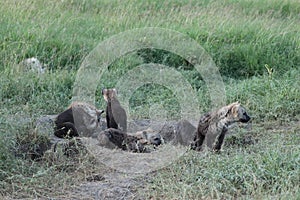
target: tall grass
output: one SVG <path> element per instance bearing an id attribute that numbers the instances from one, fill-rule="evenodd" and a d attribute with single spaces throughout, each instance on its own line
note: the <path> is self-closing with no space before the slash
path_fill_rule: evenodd
<path id="1" fill-rule="evenodd" d="M 97 1 L 74 1 L 70 2 L 58 1 L 44 2 L 39 0 L 34 3 L 27 1 L 2 1 L 2 18 L 1 39 L 2 43 L 1 57 L 5 58 L 1 62 L 2 69 L 7 66 L 7 62 L 18 61 L 29 56 L 37 56 L 54 68 L 64 68 L 73 67 L 77 68 L 82 58 L 100 41 L 114 34 L 133 28 L 155 26 L 178 30 L 192 37 L 210 53 L 221 70 L 222 74 L 241 78 L 263 73 L 265 63 L 282 71 L 295 67 L 299 60 L 299 39 L 298 35 L 299 29 L 299 7 L 295 0 L 283 2 L 278 0 L 274 1 L 255 2 L 247 1 L 229 1 L 225 2 L 215 1 L 198 2 L 194 1 L 181 2 L 137 1 L 124 1 L 116 3 Z"/>

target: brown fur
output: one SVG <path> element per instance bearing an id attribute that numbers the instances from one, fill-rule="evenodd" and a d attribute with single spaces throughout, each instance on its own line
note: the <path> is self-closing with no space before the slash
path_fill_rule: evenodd
<path id="1" fill-rule="evenodd" d="M 246 114 L 246 109 L 237 102 L 231 104 L 221 108 L 214 112 L 207 113 L 200 118 L 192 146 L 192 149 L 197 150 L 201 150 L 205 138 L 207 146 L 215 151 L 219 151 L 221 149 L 224 139 L 229 127 L 234 123 L 239 122 L 246 123 L 251 119 L 247 113 Z"/>
<path id="2" fill-rule="evenodd" d="M 74 102 L 64 111 L 57 116 L 55 120 L 55 133 L 54 131 L 55 136 L 62 138 L 70 138 L 80 136 L 91 136 L 97 129 L 99 125 L 100 117 L 101 115 L 104 111 L 96 109 L 95 107 L 89 104 L 81 102 Z M 75 114 L 77 116 L 74 118 Z"/>
<path id="3" fill-rule="evenodd" d="M 148 143 L 152 144 L 157 146 L 163 143 L 163 139 L 159 133 L 155 133 L 155 131 L 154 131 L 150 128 L 148 128 L 148 129 L 131 134 L 132 135 L 140 139 L 144 139 L 144 140 L 148 141 Z"/>
<path id="4" fill-rule="evenodd" d="M 117 98 L 117 90 L 113 88 L 114 89 L 104 89 L 102 90 L 102 94 L 106 102 L 107 102 L 106 113 L 107 128 L 113 128 L 121 130 L 125 132 L 127 132 L 127 116 L 125 111 L 120 104 L 120 103 Z"/>
<path id="5" fill-rule="evenodd" d="M 196 125 L 196 122 L 189 122 L 191 121 L 184 119 L 182 119 L 178 121 L 171 121 L 162 123 L 160 122 L 156 123 L 156 125 L 152 124 L 158 134 L 162 139 L 164 143 L 168 143 L 172 145 L 176 145 L 189 146 L 193 143 L 194 138 L 194 134 L 196 130 L 196 127 L 192 124 L 195 123 Z"/>
<path id="6" fill-rule="evenodd" d="M 114 144 L 117 148 L 119 148 L 123 150 L 135 152 L 148 152 L 148 151 L 145 146 L 145 145 L 147 142 L 134 136 L 126 134 L 126 133 L 117 129 L 111 128 L 107 129 L 106 129 L 103 134 L 108 138 L 110 142 Z"/>
<path id="7" fill-rule="evenodd" d="M 98 137 L 99 145 L 110 149 L 119 148 L 123 150 L 128 151 L 143 153 L 150 152 L 150 150 L 148 147 L 152 145 L 156 146 L 161 144 L 162 143 L 162 139 L 156 134 L 149 134 L 145 131 L 143 132 L 139 132 L 132 134 L 128 134 L 120 130 L 112 128 L 109 128 L 99 134 Z"/>

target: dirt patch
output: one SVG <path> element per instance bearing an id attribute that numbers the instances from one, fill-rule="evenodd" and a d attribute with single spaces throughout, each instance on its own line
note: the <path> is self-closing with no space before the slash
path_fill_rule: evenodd
<path id="1" fill-rule="evenodd" d="M 109 200 L 124 199 L 144 199 L 141 194 L 139 194 L 138 190 L 143 188 L 146 183 L 147 175 L 133 175 L 116 172 L 110 172 L 103 176 L 104 180 L 100 181 L 84 182 L 75 189 L 74 195 L 79 197 L 74 199 L 82 199 L 82 197 L 93 199 L 100 200 L 105 199 Z"/>
<path id="2" fill-rule="evenodd" d="M 158 147 L 156 150 L 150 153 L 136 153 L 124 151 L 120 149 L 116 149 L 112 150 L 98 145 L 96 140 L 92 138 L 82 138 L 82 141 L 89 151 L 92 156 L 99 162 L 105 165 L 110 168 L 114 169 L 120 172 L 132 174 L 143 174 L 151 172 L 159 169 L 165 166 L 170 164 L 176 160 L 186 152 L 187 148 L 182 146 L 175 146 L 166 144 Z"/>

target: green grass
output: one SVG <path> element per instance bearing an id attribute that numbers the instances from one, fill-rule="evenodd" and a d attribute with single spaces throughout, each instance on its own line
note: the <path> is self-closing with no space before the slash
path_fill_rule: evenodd
<path id="1" fill-rule="evenodd" d="M 299 126 L 296 130 L 285 131 L 283 126 L 276 126 L 278 131 L 275 135 L 273 131 L 266 131 L 264 127 L 257 124 L 252 135 L 259 141 L 254 145 L 230 146 L 220 154 L 214 154 L 207 152 L 202 154 L 192 151 L 188 152 L 177 162 L 165 168 L 153 178 L 150 180 L 154 183 L 147 188 L 153 192 L 148 197 L 154 196 L 155 198 L 172 199 L 232 199 L 236 198 L 243 199 L 298 199 L 299 197 L 299 142 Z M 241 137 L 248 133 L 239 132 L 237 138 Z"/>
<path id="2" fill-rule="evenodd" d="M 300 9 L 296 1 L 258 1 L 231 1 L 223 2 L 217 1 L 193 2 L 169 2 L 149 1 L 145 2 L 137 1 L 112 3 L 100 1 L 94 1 L 88 0 L 83 2 L 79 1 L 66 2 L 58 1 L 45 2 L 38 0 L 33 4 L 29 1 L 2 1 L 2 21 L 1 46 L 2 68 L 6 67 L 8 61 L 20 61 L 23 57 L 37 56 L 54 68 L 65 67 L 63 68 L 73 67 L 77 68 L 83 56 L 91 50 L 98 42 L 114 34 L 133 28 L 155 26 L 172 29 L 185 33 L 200 43 L 213 57 L 224 75 L 247 77 L 264 71 L 264 64 L 277 67 L 283 71 L 295 66 L 299 61 L 299 43 L 298 34 L 299 30 L 298 23 Z M 286 8 L 289 8 L 288 14 L 282 14 Z"/>
<path id="3" fill-rule="evenodd" d="M 226 146 L 224 152 L 219 155 L 209 153 L 202 155 L 195 152 L 189 152 L 177 162 L 157 172 L 145 190 L 145 197 L 156 199 L 162 198 L 171 199 L 233 199 L 270 199 L 274 198 L 291 199 L 300 198 L 299 189 L 299 160 L 300 80 L 300 40 L 299 36 L 300 6 L 298 0 L 244 0 L 219 1 L 215 0 L 195 1 L 152 1 L 130 0 L 118 1 L 98 0 L 46 1 L 38 0 L 34 1 L 2 0 L 0 4 L 0 142 L 0 195 L 16 198 L 43 198 L 60 196 L 81 181 L 89 174 L 96 170 L 94 166 L 89 165 L 90 160 L 86 158 L 58 163 L 32 161 L 13 155 L 19 145 L 16 135 L 26 138 L 34 128 L 34 121 L 41 116 L 49 114 L 56 114 L 64 110 L 71 101 L 73 87 L 77 72 L 83 59 L 102 41 L 118 33 L 135 28 L 150 27 L 159 27 L 175 30 L 187 35 L 199 43 L 212 57 L 219 69 L 225 84 L 227 103 L 239 100 L 249 111 L 254 120 L 252 133 L 259 143 L 246 147 L 234 146 Z M 186 60 L 172 53 L 157 49 L 145 49 L 132 52 L 115 61 L 103 74 L 98 83 L 96 94 L 96 105 L 102 109 L 106 104 L 101 96 L 101 88 L 112 87 L 130 70 L 144 63 L 159 63 L 178 70 L 193 88 L 203 112 L 211 109 L 210 96 L 202 77 Z M 129 99 L 131 117 L 139 118 L 148 117 L 153 104 L 162 106 L 172 119 L 178 119 L 180 106 L 177 97 L 166 87 L 154 84 L 141 86 Z M 34 56 L 50 67 L 49 73 L 39 76 L 33 73 L 16 73 L 15 68 L 22 59 Z M 273 73 L 269 74 L 265 66 L 273 69 Z M 243 131 L 239 130 L 237 137 L 243 137 Z M 283 130 L 278 132 L 274 131 L 279 127 Z"/>

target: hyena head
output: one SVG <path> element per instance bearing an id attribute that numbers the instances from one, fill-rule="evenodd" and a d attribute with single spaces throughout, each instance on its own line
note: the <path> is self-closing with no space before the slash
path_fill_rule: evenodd
<path id="1" fill-rule="evenodd" d="M 235 102 L 235 103 L 230 104 L 224 108 L 226 112 L 225 117 L 228 124 L 229 125 L 235 122 L 239 122 L 246 123 L 251 119 L 249 115 L 248 115 L 246 110 L 239 102 Z"/>
<path id="2" fill-rule="evenodd" d="M 108 102 L 112 100 L 112 99 L 116 99 L 117 95 L 117 91 L 114 87 L 113 89 L 102 89 L 102 94 L 106 102 Z"/>
<path id="3" fill-rule="evenodd" d="M 163 143 L 164 143 L 163 139 L 159 133 L 154 133 L 153 130 L 148 129 L 144 131 L 138 131 L 137 133 L 133 134 L 135 136 L 140 139 L 140 142 L 146 144 L 151 144 L 157 146 Z"/>
<path id="4" fill-rule="evenodd" d="M 163 143 L 163 139 L 160 134 L 156 133 L 148 133 L 147 135 L 147 139 L 149 142 L 149 143 L 154 145 L 157 146 Z"/>
<path id="5" fill-rule="evenodd" d="M 141 138 L 134 135 L 130 135 L 118 129 L 112 128 L 108 128 L 99 134 L 98 137 L 99 145 L 108 148 L 113 149 L 117 147 L 122 149 L 125 150 L 136 152 L 148 152 L 147 144 L 148 146 L 149 142 L 145 139 Z"/>

